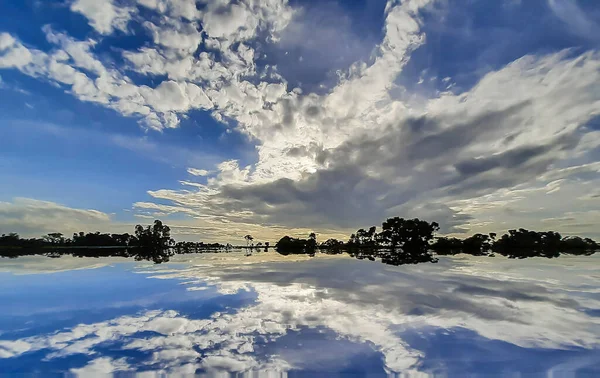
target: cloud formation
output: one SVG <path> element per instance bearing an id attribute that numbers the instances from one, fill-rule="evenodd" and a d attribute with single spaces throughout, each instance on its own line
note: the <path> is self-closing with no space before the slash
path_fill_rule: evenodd
<path id="1" fill-rule="evenodd" d="M 116 29 L 125 30 L 127 24 L 131 18 L 132 8 L 118 6 L 111 0 L 76 0 L 71 3 L 70 9 L 74 12 L 80 13 L 88 19 L 90 25 L 100 34 L 110 34 Z"/>
<path id="2" fill-rule="evenodd" d="M 441 220 L 447 232 L 458 231 L 458 225 L 468 229 L 468 221 L 473 217 L 458 205 L 449 210 L 448 205 L 466 198 L 474 199 L 523 185 L 546 185 L 563 178 L 563 187 L 575 180 L 579 183 L 594 180 L 593 176 L 572 177 L 579 171 L 594 171 L 595 163 L 569 166 L 569 159 L 575 159 L 574 152 L 591 131 L 584 126 L 596 115 L 600 99 L 596 91 L 600 61 L 597 55 L 591 54 L 572 58 L 566 52 L 541 58 L 525 57 L 499 71 L 488 74 L 470 91 L 459 95 L 447 94 L 428 103 L 423 114 L 389 122 L 375 132 L 373 128 L 362 131 L 358 126 L 352 129 L 355 135 L 330 148 L 315 141 L 287 149 L 285 158 L 275 160 L 283 165 L 287 158 L 297 164 L 305 159 L 313 165 L 299 175 L 273 174 L 270 180 L 261 177 L 260 164 L 273 164 L 272 158 L 260 160 L 254 170 L 241 169 L 234 163 L 219 167 L 221 174 L 193 194 L 170 190 L 150 193 L 155 198 L 172 200 L 182 206 L 207 210 L 231 219 L 243 217 L 235 209 L 247 209 L 274 224 L 354 226 L 358 217 L 366 224 L 376 224 L 385 216 L 403 214 Z M 524 88 L 508 98 L 502 95 L 519 87 Z M 583 153 L 583 161 L 593 161 L 595 155 Z M 558 197 L 564 194 L 555 191 L 546 193 Z"/>
<path id="3" fill-rule="evenodd" d="M 469 38 L 469 32 L 451 29 L 452 4 L 433 0 L 388 1 L 381 10 L 381 32 L 376 43 L 372 32 L 361 39 L 351 27 L 353 21 L 340 6 L 323 7 L 323 18 L 339 16 L 342 25 L 333 33 L 324 21 L 308 17 L 314 13 L 311 7 L 282 0 L 210 1 L 202 4 L 181 0 L 143 0 L 127 5 L 111 1 L 92 2 L 80 0 L 71 4 L 71 9 L 84 15 L 96 33 L 82 41 L 47 26 L 43 28 L 51 49 L 44 51 L 27 45 L 9 33 L 0 33 L 0 68 L 14 68 L 27 75 L 58 84 L 78 98 L 138 118 L 144 127 L 161 131 L 175 127 L 194 111 L 209 112 L 214 119 L 241 133 L 256 147 L 257 160 L 249 164 L 234 160 L 187 169 L 191 176 L 207 177 L 199 182 L 183 179 L 184 188 L 153 188 L 147 193 L 154 199 L 133 204 L 145 216 L 181 213 L 212 224 L 238 223 L 237 232 L 254 223 L 266 227 L 319 228 L 342 231 L 378 223 L 389 215 L 417 216 L 441 222 L 444 232 L 481 232 L 504 225 L 481 214 L 491 209 L 475 207 L 491 196 L 515 203 L 513 192 L 552 186 L 555 190 L 545 192 L 548 202 L 565 204 L 551 214 L 542 206 L 520 215 L 495 212 L 495 217 L 512 221 L 552 218 L 566 211 L 600 211 L 600 204 L 591 197 L 573 196 L 560 189 L 598 182 L 592 175 L 574 174 L 577 167 L 596 163 L 599 157 L 600 135 L 594 124 L 599 116 L 600 55 L 596 49 L 541 49 L 513 57 L 507 65 L 478 67 L 474 84 L 454 86 L 461 77 L 430 78 L 427 65 L 420 73 L 413 72 L 422 62 L 429 41 L 425 29 L 457 38 Z M 548 0 L 538 11 L 577 35 L 592 36 L 597 23 L 572 0 Z M 118 50 L 114 59 L 95 52 L 104 37 L 125 34 L 134 23 L 149 41 L 138 47 Z M 317 68 L 309 60 L 330 47 L 337 49 L 332 33 L 346 49 L 342 60 L 323 59 Z M 507 52 L 499 41 L 491 41 L 486 56 Z M 502 10 L 518 14 L 525 5 L 515 2 Z M 467 4 L 460 17 L 471 18 Z M 439 89 L 424 80 L 443 83 Z M 303 75 L 315 79 L 303 85 Z M 593 237 L 590 227 L 580 229 Z M 321 33 L 324 39 L 314 38 L 312 33 Z M 572 232 L 567 225 L 557 231 Z M 484 56 L 474 62 L 487 62 Z M 308 41 L 304 48 L 298 40 Z"/>

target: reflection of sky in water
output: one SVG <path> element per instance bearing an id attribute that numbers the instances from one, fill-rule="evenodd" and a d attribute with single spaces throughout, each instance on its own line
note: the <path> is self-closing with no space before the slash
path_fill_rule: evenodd
<path id="1" fill-rule="evenodd" d="M 181 374 L 204 372 L 210 375 L 245 372 L 249 376 L 330 376 L 334 373 L 358 376 L 381 376 L 402 372 L 411 376 L 496 376 L 585 377 L 600 376 L 600 260 L 597 256 L 548 259 L 509 260 L 501 258 L 442 258 L 439 263 L 395 267 L 343 257 L 318 256 L 312 260 L 300 255 L 287 259 L 273 253 L 262 253 L 248 258 L 236 254 L 177 256 L 171 264 L 155 265 L 120 260 L 63 258 L 59 259 L 28 258 L 0 261 L 0 367 L 1 373 L 37 373 L 44 375 L 69 371 L 76 374 L 135 372 Z"/>

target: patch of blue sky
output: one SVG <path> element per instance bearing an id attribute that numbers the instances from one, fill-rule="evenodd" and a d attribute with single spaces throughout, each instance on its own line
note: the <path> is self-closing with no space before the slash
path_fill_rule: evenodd
<path id="1" fill-rule="evenodd" d="M 124 117 L 112 110 L 90 103 L 80 101 L 56 86 L 15 73 L 5 80 L 11 87 L 0 89 L 6 95 L 0 103 L 0 129 L 4 130 L 4 137 L 0 141 L 0 162 L 5 179 L 0 186 L 2 199 L 9 199 L 15 195 L 50 200 L 73 206 L 95 207 L 100 205 L 106 212 L 118 212 L 144 197 L 147 190 L 160 188 L 166 182 L 175 188 L 189 167 L 211 170 L 222 160 L 237 159 L 243 164 L 249 164 L 257 160 L 254 145 L 242 134 L 215 121 L 207 111 L 191 111 L 177 129 L 168 129 L 161 133 L 148 132 L 140 128 L 135 117 Z M 12 87 L 18 87 L 28 93 L 15 92 Z"/>
<path id="2" fill-rule="evenodd" d="M 480 1 L 458 0 L 451 2 L 451 6 L 435 8 L 423 14 L 422 30 L 426 36 L 426 43 L 421 46 L 412 54 L 409 62 L 396 82 L 408 89 L 409 93 L 419 93 L 427 97 L 435 97 L 437 93 L 449 90 L 455 93 L 460 93 L 470 90 L 487 73 L 497 70 L 526 55 L 543 55 L 567 49 L 573 49 L 573 54 L 579 54 L 597 45 L 597 41 L 571 32 L 571 28 L 554 13 L 546 0 L 518 1 Z M 581 2 L 582 9 L 594 8 L 593 4 Z"/>
<path id="3" fill-rule="evenodd" d="M 292 21 L 282 34 L 278 42 L 262 46 L 263 51 L 256 63 L 262 66 L 276 64 L 279 73 L 288 81 L 289 89 L 297 87 L 308 93 L 324 94 L 330 91 L 338 82 L 337 70 L 345 71 L 354 62 L 370 62 L 377 45 L 382 41 L 383 35 L 385 0 L 366 0 L 338 2 L 328 0 L 319 2 L 301 1 L 291 1 L 293 6 L 302 8 L 301 15 L 297 16 L 301 22 Z"/>

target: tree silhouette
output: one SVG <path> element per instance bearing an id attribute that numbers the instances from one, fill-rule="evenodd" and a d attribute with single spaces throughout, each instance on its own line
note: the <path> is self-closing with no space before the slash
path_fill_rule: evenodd
<path id="1" fill-rule="evenodd" d="M 429 243 L 433 238 L 435 232 L 439 230 L 439 224 L 435 222 L 430 223 L 417 219 L 407 219 L 395 217 L 387 219 L 382 225 L 382 230 L 378 238 L 380 242 L 392 248 L 399 248 L 421 251 L 429 249 Z"/>
<path id="2" fill-rule="evenodd" d="M 317 247 L 317 238 L 316 233 L 312 232 L 311 232 L 307 241 L 306 242 L 305 248 L 308 253 L 314 253 Z"/>
<path id="3" fill-rule="evenodd" d="M 341 241 L 333 238 L 329 238 L 331 239 L 328 239 L 319 246 L 319 248 L 329 253 L 338 254 L 336 253 L 341 253 L 343 248 L 344 248 L 344 243 Z"/>
<path id="4" fill-rule="evenodd" d="M 55 232 L 57 233 L 50 233 L 44 236 L 43 237 L 44 240 L 50 243 L 55 244 L 59 244 L 64 243 L 65 240 L 63 234 L 61 233 Z"/>
<path id="5" fill-rule="evenodd" d="M 441 255 L 450 255 L 457 254 L 462 252 L 463 244 L 463 240 L 457 238 L 437 237 L 435 242 L 430 246 L 434 251 Z"/>
<path id="6" fill-rule="evenodd" d="M 308 239 L 293 238 L 286 235 L 277 242 L 276 249 L 281 254 L 302 253 L 314 255 L 317 249 L 327 253 L 338 253 L 347 252 L 358 259 L 379 260 L 386 263 L 395 265 L 424 262 L 435 262 L 434 252 L 440 255 L 464 253 L 474 255 L 488 255 L 493 256 L 495 252 L 511 258 L 546 257 L 558 257 L 561 253 L 590 255 L 596 252 L 600 247 L 594 240 L 575 236 L 562 237 L 558 232 L 550 231 L 537 232 L 524 229 L 511 229 L 498 240 L 495 233 L 486 234 L 475 234 L 464 239 L 433 236 L 440 226 L 435 222 L 429 222 L 418 219 L 408 219 L 393 217 L 383 222 L 381 232 L 377 233 L 377 229 L 374 225 L 367 230 L 361 228 L 351 236 L 347 243 L 334 239 L 330 239 L 318 245 L 316 232 L 309 233 Z M 174 242 L 170 235 L 170 228 L 157 219 L 154 224 L 146 227 L 139 225 L 135 226 L 135 234 L 112 234 L 96 232 L 82 232 L 74 233 L 72 239 L 66 238 L 60 233 L 50 233 L 40 238 L 25 239 L 14 233 L 0 235 L 0 256 L 12 258 L 25 255 L 43 255 L 54 257 L 66 255 L 94 257 L 113 256 L 134 257 L 139 260 L 148 259 L 158 263 L 168 261 L 170 256 L 176 253 L 195 253 L 224 251 L 229 252 L 233 246 L 216 243 L 206 244 L 202 242 Z M 247 248 L 251 248 L 254 238 L 249 234 L 243 237 L 247 242 Z M 264 247 L 267 252 L 270 243 L 265 242 Z"/>
<path id="7" fill-rule="evenodd" d="M 313 233 L 312 232 L 308 240 L 304 239 L 294 238 L 289 236 L 285 236 L 280 239 L 275 245 L 277 252 L 287 255 L 288 254 L 301 254 L 305 253 L 312 254 L 315 252 L 316 246 L 316 234 Z"/>
<path id="8" fill-rule="evenodd" d="M 143 259 L 152 260 L 157 263 L 166 262 L 172 254 L 170 248 L 174 246 L 174 242 L 170 235 L 170 228 L 162 223 L 160 220 L 155 220 L 154 224 L 145 228 L 140 225 L 136 225 L 135 230 L 135 234 L 137 239 L 138 247 L 136 255 L 136 259 L 140 260 Z"/>
<path id="9" fill-rule="evenodd" d="M 495 233 L 491 233 L 488 235 L 477 233 L 472 236 L 467 238 L 462 241 L 462 248 L 463 252 L 475 255 L 483 255 L 488 253 L 491 249 L 496 235 Z"/>
<path id="10" fill-rule="evenodd" d="M 251 242 L 255 239 L 249 234 L 248 234 L 244 236 L 244 238 L 246 241 L 247 247 L 249 247 Z"/>

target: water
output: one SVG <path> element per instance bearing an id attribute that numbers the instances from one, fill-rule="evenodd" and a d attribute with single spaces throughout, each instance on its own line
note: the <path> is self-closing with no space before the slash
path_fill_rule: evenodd
<path id="1" fill-rule="evenodd" d="M 182 376 L 315 377 L 345 376 L 354 377 L 468 377 L 600 377 L 600 256 L 563 256 L 557 259 L 534 258 L 523 260 L 466 256 L 442 257 L 439 263 L 395 266 L 348 257 L 317 254 L 314 258 L 303 255 L 281 256 L 274 252 L 261 252 L 248 257 L 241 253 L 174 256 L 170 263 L 158 265 L 117 258 L 63 258 L 27 257 L 0 260 L 0 375 L 5 376 Z"/>

